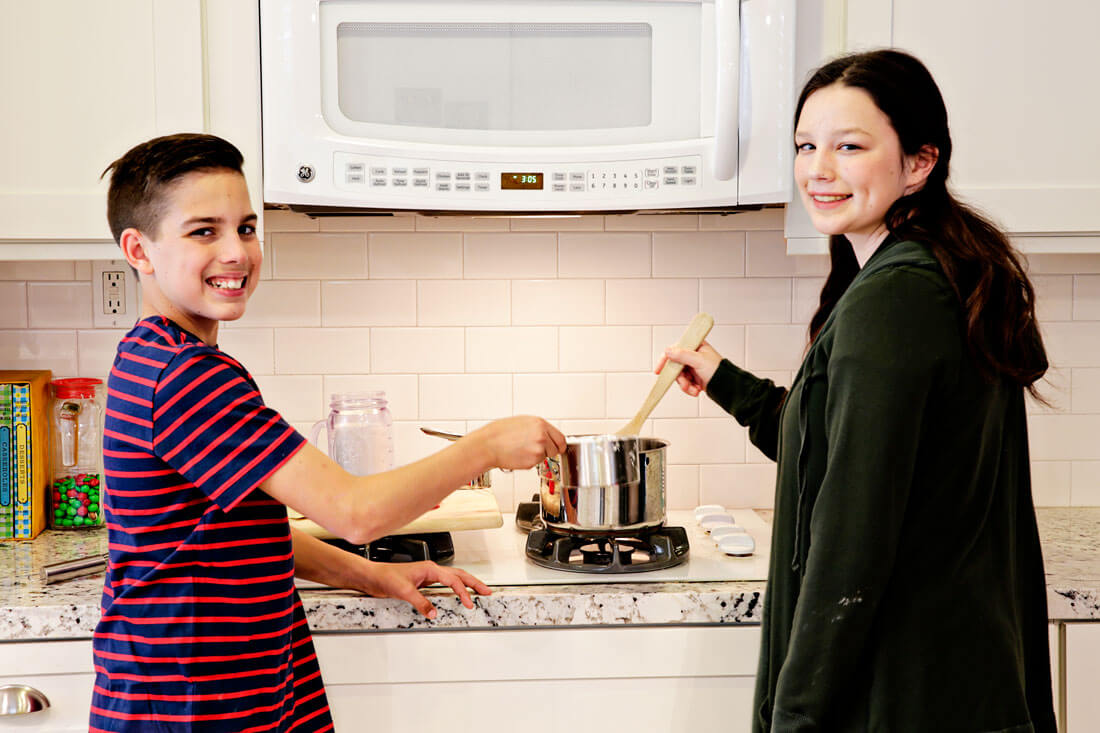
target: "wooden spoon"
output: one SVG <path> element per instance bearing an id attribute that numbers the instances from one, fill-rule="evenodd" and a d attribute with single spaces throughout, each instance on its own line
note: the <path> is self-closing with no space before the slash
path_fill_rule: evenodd
<path id="1" fill-rule="evenodd" d="M 665 394 L 682 370 L 683 365 L 669 360 L 664 365 L 658 375 L 655 383 L 639 410 L 630 422 L 615 433 L 622 436 L 638 435 L 644 422 Z M 709 314 L 699 313 L 693 318 L 677 344 L 681 348 L 694 351 L 703 342 L 713 326 L 714 320 Z"/>

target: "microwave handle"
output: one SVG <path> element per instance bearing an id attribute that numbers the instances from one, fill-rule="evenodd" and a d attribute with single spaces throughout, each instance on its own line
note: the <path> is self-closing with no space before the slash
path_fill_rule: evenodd
<path id="1" fill-rule="evenodd" d="M 727 181 L 734 177 L 737 163 L 739 108 L 740 0 L 715 0 L 715 12 L 717 71 L 714 141 L 712 167 L 716 180 Z"/>

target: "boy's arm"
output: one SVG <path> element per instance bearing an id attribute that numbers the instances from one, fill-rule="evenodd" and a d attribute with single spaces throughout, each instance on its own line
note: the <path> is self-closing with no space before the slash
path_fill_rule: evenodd
<path id="1" fill-rule="evenodd" d="M 539 418 L 527 415 L 498 420 L 470 433 L 446 448 L 421 460 L 384 473 L 355 477 L 308 443 L 259 485 L 270 495 L 336 535 L 356 544 L 364 544 L 398 529 L 437 505 L 445 496 L 491 468 L 530 468 L 549 456 L 557 455 L 565 451 L 565 438 L 556 428 Z"/>
<path id="2" fill-rule="evenodd" d="M 397 564 L 372 562 L 361 556 L 334 547 L 304 532 L 291 528 L 297 577 L 316 581 L 334 587 L 358 590 L 377 597 L 397 598 L 408 602 L 429 619 L 437 615 L 434 606 L 417 588 L 437 583 L 449 586 L 468 609 L 474 605 L 466 588 L 471 588 L 481 595 L 491 594 L 490 588 L 462 569 L 442 567 L 432 562 L 403 563 Z"/>

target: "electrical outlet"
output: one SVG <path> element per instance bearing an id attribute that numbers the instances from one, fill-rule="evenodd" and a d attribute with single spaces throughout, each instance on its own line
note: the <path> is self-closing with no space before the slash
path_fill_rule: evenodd
<path id="1" fill-rule="evenodd" d="M 95 327 L 131 327 L 137 320 L 138 286 L 134 272 L 125 260 L 112 260 L 108 261 L 92 261 L 93 323 Z"/>

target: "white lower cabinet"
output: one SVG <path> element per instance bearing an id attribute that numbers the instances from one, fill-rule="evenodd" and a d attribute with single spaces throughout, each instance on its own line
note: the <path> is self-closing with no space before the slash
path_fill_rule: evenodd
<path id="1" fill-rule="evenodd" d="M 579 730 L 605 729 L 659 731 L 750 731 L 753 690 L 760 639 L 759 626 L 704 626 L 411 632 L 355 634 L 316 634 L 314 638 L 337 731 L 476 730 L 489 732 L 522 730 L 526 733 L 575 733 Z"/>
<path id="2" fill-rule="evenodd" d="M 1066 714 L 1059 729 L 1064 733 L 1085 733 L 1100 730 L 1100 652 L 1100 623 L 1077 622 L 1065 624 L 1065 640 L 1063 665 L 1065 676 L 1065 698 L 1063 708 Z"/>
<path id="3" fill-rule="evenodd" d="M 94 677 L 91 639 L 66 641 L 8 642 L 0 643 L 0 686 L 19 684 L 31 686 L 45 695 L 50 704 L 49 708 L 40 712 L 18 715 L 0 716 L 0 731 L 14 731 L 31 730 L 64 733 L 88 730 L 89 713 Z"/>

